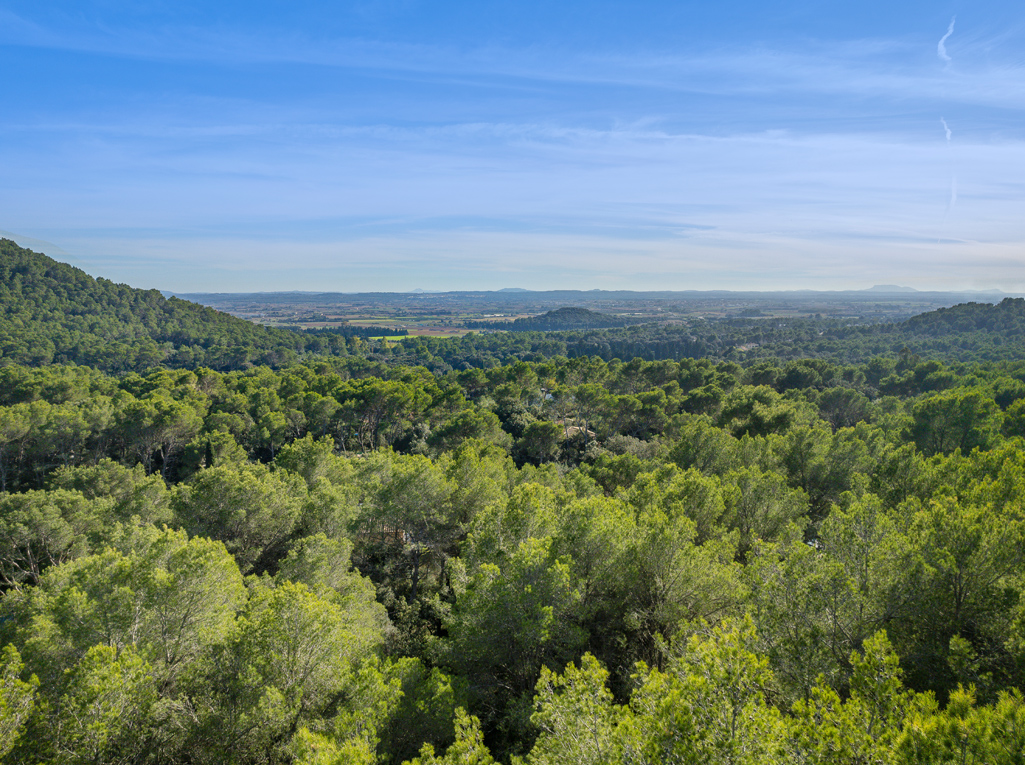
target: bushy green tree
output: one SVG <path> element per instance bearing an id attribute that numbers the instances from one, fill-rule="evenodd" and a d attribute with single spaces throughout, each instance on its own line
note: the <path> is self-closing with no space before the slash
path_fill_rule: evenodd
<path id="1" fill-rule="evenodd" d="M 11 644 L 4 647 L 0 661 L 0 759 L 4 758 L 18 742 L 22 735 L 27 721 L 35 708 L 38 680 L 34 675 L 26 681 L 21 679 L 24 667 L 17 649 Z"/>
<path id="2" fill-rule="evenodd" d="M 1002 417 L 996 403 L 980 390 L 972 388 L 958 388 L 925 397 L 915 402 L 911 408 L 913 422 L 908 431 L 909 438 L 927 455 L 951 453 L 955 448 L 967 453 L 976 447 L 987 447 L 1000 430 Z"/>
<path id="3" fill-rule="evenodd" d="M 259 564 L 264 568 L 269 567 L 283 554 L 289 538 L 300 519 L 307 492 L 303 479 L 283 471 L 272 471 L 259 464 L 217 466 L 201 471 L 188 483 L 177 486 L 171 499 L 176 521 L 192 534 L 206 536 L 223 542 L 236 558 L 244 572 L 249 573 Z"/>
<path id="4" fill-rule="evenodd" d="M 665 671 L 641 666 L 639 670 L 639 686 L 630 699 L 631 717 L 623 734 L 624 760 L 649 762 L 718 763 L 733 765 L 752 765 L 781 760 L 784 725 L 782 717 L 766 700 L 766 693 L 773 684 L 767 660 L 755 653 L 756 638 L 751 622 L 739 622 L 713 629 L 707 636 L 694 635 L 669 662 Z"/>
<path id="5" fill-rule="evenodd" d="M 474 573 L 457 601 L 448 627 L 450 640 L 444 662 L 469 681 L 470 702 L 486 716 L 486 723 L 504 729 L 504 747 L 521 748 L 529 726 L 529 707 L 530 695 L 544 666 L 564 664 L 582 644 L 584 635 L 575 623 L 580 594 L 573 585 L 568 564 L 552 557 L 550 539 L 530 538 L 521 543 L 504 565 L 484 564 Z"/>
<path id="6" fill-rule="evenodd" d="M 822 680 L 814 688 L 809 699 L 795 704 L 789 726 L 788 761 L 808 765 L 861 765 L 865 763 L 891 763 L 894 746 L 900 735 L 913 702 L 912 695 L 904 690 L 897 656 L 888 641 L 885 632 L 880 632 L 865 641 L 862 652 L 853 652 L 850 658 L 852 673 L 849 698 L 843 699 Z"/>
<path id="7" fill-rule="evenodd" d="M 623 709 L 615 704 L 607 686 L 608 672 L 591 654 L 584 654 L 578 667 L 571 662 L 560 675 L 544 667 L 536 688 L 535 703 L 537 710 L 530 719 L 541 732 L 526 760 L 532 765 L 555 765 L 572 762 L 581 765 L 601 765 L 619 760 L 621 753 L 616 733 L 623 715 Z"/>

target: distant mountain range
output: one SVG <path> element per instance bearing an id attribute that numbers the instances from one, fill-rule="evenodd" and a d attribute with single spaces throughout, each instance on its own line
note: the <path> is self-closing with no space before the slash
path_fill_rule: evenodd
<path id="1" fill-rule="evenodd" d="M 876 285 L 863 291 L 866 292 L 889 293 L 920 293 L 921 291 L 911 287 L 892 285 Z M 1008 294 L 998 289 L 977 290 L 971 289 L 950 291 L 955 294 L 969 294 L 992 295 L 998 296 Z"/>
<path id="2" fill-rule="evenodd" d="M 873 300 L 875 296 L 908 294 L 922 297 L 937 296 L 1025 296 L 996 289 L 984 290 L 965 289 L 961 290 L 930 291 L 895 285 L 876 285 L 869 288 L 854 290 L 768 290 L 764 291 L 744 290 L 671 290 L 649 291 L 592 289 L 588 290 L 557 289 L 540 291 L 521 288 L 504 288 L 496 290 L 430 290 L 418 289 L 407 292 L 280 291 L 236 293 L 210 292 L 187 292 L 161 291 L 164 295 L 205 303 L 219 299 L 244 300 L 252 298 L 268 302 L 288 302 L 317 301 L 336 296 L 424 295 L 471 296 L 482 297 L 491 296 L 498 300 L 537 296 L 552 300 L 570 300 L 574 297 L 629 299 L 713 298 L 717 297 L 744 298 L 771 297 L 775 298 L 790 297 L 807 299 L 816 297 Z"/>

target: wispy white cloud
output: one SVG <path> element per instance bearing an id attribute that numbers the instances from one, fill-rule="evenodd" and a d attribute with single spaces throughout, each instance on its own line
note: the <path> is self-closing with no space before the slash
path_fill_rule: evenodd
<path id="1" fill-rule="evenodd" d="M 946 49 L 946 42 L 953 34 L 956 20 L 956 16 L 951 19 L 951 21 L 946 32 L 937 44 L 937 54 L 940 59 L 948 63 L 952 61 Z"/>
<path id="2" fill-rule="evenodd" d="M 50 185 L 14 185 L 0 193 L 3 209 L 74 252 L 117 253 L 143 261 L 177 257 L 180 273 L 163 285 L 175 289 L 200 289 L 182 279 L 204 280 L 215 255 L 221 271 L 234 269 L 299 288 L 312 274 L 358 266 L 370 284 L 374 263 L 411 269 L 418 282 L 403 287 L 430 287 L 428 270 L 412 265 L 417 252 L 449 276 L 458 273 L 478 287 L 500 287 L 511 262 L 519 283 L 537 272 L 569 280 L 591 262 L 601 273 L 631 272 L 634 287 L 659 286 L 663 275 L 708 286 L 739 282 L 734 273 L 765 273 L 758 260 L 780 250 L 788 253 L 785 263 L 804 263 L 804 285 L 856 278 L 859 269 L 890 273 L 899 266 L 919 275 L 933 248 L 988 253 L 1025 238 L 1020 212 L 1025 172 L 1025 143 L 959 143 L 966 170 L 961 200 L 944 169 L 945 143 L 901 142 L 856 135 L 816 136 L 753 134 L 722 138 L 654 131 L 553 130 L 545 126 L 474 125 L 433 130 L 429 143 L 414 138 L 374 149 L 339 146 L 335 137 L 306 147 L 301 160 L 271 152 L 261 158 L 210 151 L 159 158 L 121 143 L 80 157 L 63 171 L 88 177 L 94 162 L 115 173 L 103 183 L 53 194 Z M 513 152 L 478 152 L 471 143 L 514 142 Z M 940 244 L 935 239 L 944 201 L 951 212 Z M 938 282 L 957 277 L 954 266 L 929 275 Z M 16 177 L 20 168 L 0 151 L 0 158 Z M 296 265 L 292 275 L 278 274 L 282 260 Z M 785 287 L 782 266 L 773 283 Z M 61 220 L 68 229 L 55 231 L 52 220 Z M 117 268 L 143 268 L 127 261 Z"/>
<path id="3" fill-rule="evenodd" d="M 746 46 L 723 46 L 682 55 L 677 53 L 571 51 L 550 47 L 484 45 L 475 47 L 351 38 L 312 37 L 308 33 L 276 31 L 274 35 L 231 28 L 82 26 L 46 27 L 6 11 L 0 11 L 0 43 L 34 46 L 120 57 L 232 65 L 294 64 L 382 73 L 401 78 L 425 78 L 434 83 L 461 84 L 513 91 L 535 86 L 584 84 L 726 96 L 820 93 L 920 100 L 943 98 L 959 102 L 1025 109 L 1025 71 L 1014 40 L 978 39 L 973 48 L 986 56 L 966 57 L 956 72 L 937 73 L 910 54 L 916 45 L 908 39 L 875 39 L 817 42 L 777 49 Z M 955 17 L 937 46 L 938 57 L 950 62 L 946 42 L 954 32 Z M 1002 60 L 999 50 L 1008 49 Z"/>
<path id="4" fill-rule="evenodd" d="M 933 38 L 802 43 L 785 50 L 735 46 L 679 54 L 397 43 L 183 28 L 42 27 L 0 10 L 0 42 L 166 62 L 211 65 L 220 79 L 245 78 L 246 89 L 207 87 L 205 80 L 152 93 L 137 90 L 92 103 L 79 111 L 11 110 L 0 118 L 3 226 L 54 240 L 101 265 L 106 276 L 178 290 L 296 288 L 332 283 L 332 289 L 376 289 L 406 268 L 411 281 L 395 288 L 546 286 L 606 286 L 747 287 L 824 286 L 891 280 L 923 286 L 1007 286 L 1023 262 L 1025 178 L 1025 63 L 1003 43 L 985 52 L 959 29 L 956 66 L 939 71 L 928 44 Z M 252 88 L 253 71 L 270 72 L 296 87 Z M 953 176 L 953 130 L 942 116 L 944 141 L 936 129 L 936 114 L 956 115 L 958 174 Z M 954 284 L 973 263 L 972 273 L 986 285 Z M 945 57 L 954 21 L 936 49 Z"/>

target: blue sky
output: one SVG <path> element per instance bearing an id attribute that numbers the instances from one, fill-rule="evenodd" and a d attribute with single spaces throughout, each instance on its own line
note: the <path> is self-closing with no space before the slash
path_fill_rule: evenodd
<path id="1" fill-rule="evenodd" d="M 921 289 L 1025 289 L 1025 10 L 1018 2 L 649 2 L 422 2 L 418 0 L 347 2 L 161 2 L 0 0 L 0 230 L 96 274 L 138 286 L 184 291 L 486 289 L 516 286 L 537 289 L 845 289 L 897 282 Z"/>

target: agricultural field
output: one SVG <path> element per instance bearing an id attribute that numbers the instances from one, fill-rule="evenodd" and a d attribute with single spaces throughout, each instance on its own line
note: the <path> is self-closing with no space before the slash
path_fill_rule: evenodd
<path id="1" fill-rule="evenodd" d="M 335 293 L 183 294 L 177 296 L 266 326 L 293 329 L 327 329 L 349 327 L 380 328 L 383 337 L 392 337 L 402 331 L 414 336 L 439 337 L 460 337 L 485 323 L 497 330 L 518 319 L 536 316 L 561 307 L 579 307 L 635 323 L 661 322 L 669 324 L 688 320 L 744 318 L 765 319 L 827 318 L 874 322 L 899 321 L 924 312 L 971 301 L 991 302 L 1000 298 L 989 294 L 894 291 L 760 293 L 722 292 L 611 292 L 594 290 L 538 292 L 520 291 L 421 293 Z"/>

